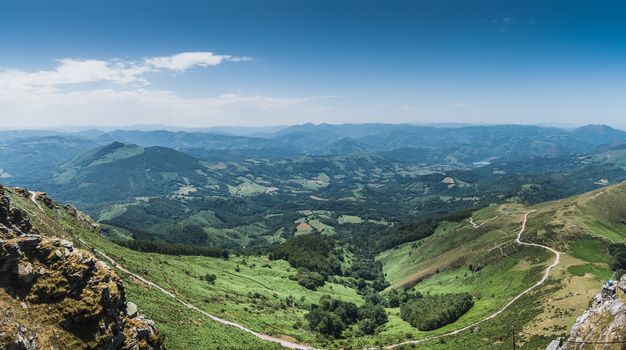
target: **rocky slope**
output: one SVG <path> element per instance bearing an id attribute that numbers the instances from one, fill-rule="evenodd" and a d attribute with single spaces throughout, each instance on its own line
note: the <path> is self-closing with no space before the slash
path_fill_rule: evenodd
<path id="1" fill-rule="evenodd" d="M 590 308 L 583 313 L 576 321 L 571 330 L 570 336 L 566 339 L 560 339 L 553 341 L 547 349 L 550 350 L 572 350 L 595 349 L 623 349 L 626 344 L 618 343 L 626 340 L 626 274 L 620 280 L 610 285 L 605 285 L 600 293 L 596 294 L 591 303 Z"/>
<path id="2" fill-rule="evenodd" d="M 27 212 L 12 204 L 10 194 L 28 200 L 29 192 L 22 190 L 10 190 L 0 187 L 0 349 L 162 349 L 161 338 L 153 323 L 137 313 L 137 306 L 126 300 L 124 287 L 121 281 L 111 269 L 89 252 L 75 247 L 72 241 L 53 235 L 45 235 L 45 222 L 39 220 L 34 225 Z M 77 211 L 67 208 L 68 212 L 78 220 L 86 220 Z M 47 197 L 41 200 L 48 208 L 58 206 Z"/>

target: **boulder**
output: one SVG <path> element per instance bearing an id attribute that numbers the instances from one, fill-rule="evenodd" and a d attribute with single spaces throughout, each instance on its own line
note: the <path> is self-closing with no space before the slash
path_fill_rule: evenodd
<path id="1" fill-rule="evenodd" d="M 126 307 L 126 315 L 132 318 L 136 316 L 137 316 L 138 308 L 136 304 L 132 302 L 127 302 Z"/>

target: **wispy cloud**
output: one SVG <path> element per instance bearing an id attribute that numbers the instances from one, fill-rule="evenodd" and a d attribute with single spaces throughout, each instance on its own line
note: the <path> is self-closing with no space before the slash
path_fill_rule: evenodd
<path id="1" fill-rule="evenodd" d="M 184 73 L 195 67 L 217 66 L 226 62 L 246 62 L 254 59 L 246 56 L 221 55 L 208 52 L 186 52 L 168 56 L 153 57 L 134 60 L 112 59 L 108 60 L 65 58 L 57 61 L 53 69 L 28 72 L 18 68 L 0 70 L 0 125 L 41 126 L 41 121 L 47 121 L 46 125 L 65 124 L 102 124 L 113 123 L 118 125 L 127 123 L 156 122 L 167 124 L 208 125 L 217 123 L 230 124 L 234 118 L 267 118 L 292 113 L 291 106 L 312 103 L 320 99 L 333 96 L 305 97 L 284 97 L 264 96 L 259 94 L 229 93 L 220 95 L 189 98 L 165 89 L 150 89 L 150 80 L 155 72 L 175 71 Z"/>
<path id="2" fill-rule="evenodd" d="M 107 60 L 66 58 L 59 60 L 57 66 L 52 70 L 43 70 L 29 73 L 19 69 L 11 69 L 0 72 L 0 89 L 34 89 L 40 87 L 53 87 L 63 85 L 106 81 L 118 84 L 148 84 L 147 80 L 143 77 L 146 73 L 165 70 L 184 72 L 196 66 L 201 67 L 215 66 L 225 62 L 241 62 L 253 60 L 249 57 L 241 57 L 215 54 L 211 52 L 185 52 L 170 56 L 154 57 L 136 61 L 131 61 L 115 59 Z"/>
<path id="3" fill-rule="evenodd" d="M 156 68 L 161 68 L 179 71 L 185 71 L 195 66 L 205 67 L 210 66 L 214 66 L 226 61 L 235 62 L 253 61 L 251 57 L 244 56 L 240 57 L 227 55 L 217 55 L 211 52 L 186 52 L 170 56 L 156 57 L 145 60 L 145 65 Z"/>

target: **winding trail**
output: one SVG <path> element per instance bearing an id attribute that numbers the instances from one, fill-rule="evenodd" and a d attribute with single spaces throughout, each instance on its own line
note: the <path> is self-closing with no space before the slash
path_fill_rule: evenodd
<path id="1" fill-rule="evenodd" d="M 288 341 L 283 339 L 256 332 L 238 323 L 226 320 L 213 315 L 178 297 L 164 288 L 132 272 L 125 268 L 115 260 L 104 253 L 94 248 L 88 243 L 80 238 L 77 238 L 79 242 L 90 248 L 96 253 L 100 255 L 110 262 L 114 267 L 153 288 L 170 297 L 189 309 L 198 312 L 214 321 L 227 326 L 233 327 L 250 334 L 259 339 L 276 343 L 288 349 L 303 350 L 320 350 L 313 347 Z M 547 280 L 552 269 L 560 263 L 560 252 L 550 247 L 535 243 L 521 241 L 521 235 L 525 232 L 528 217 L 534 210 L 528 212 L 524 215 L 522 225 L 516 237 L 516 242 L 521 245 L 533 246 L 545 249 L 555 254 L 555 261 L 545 269 L 542 278 L 532 286 L 517 295 L 505 305 L 490 315 L 482 319 L 464 327 L 445 333 L 438 335 L 415 340 L 410 340 L 395 344 L 384 346 L 385 349 L 394 349 L 401 346 L 418 344 L 432 340 L 461 333 L 496 317 L 502 313 L 514 303 L 529 292 L 543 284 Z M 39 209 L 43 211 L 43 209 L 36 199 L 38 192 L 29 191 L 31 200 Z M 470 223 L 477 229 L 487 222 L 495 219 L 495 217 L 477 225 L 470 217 Z"/>
<path id="2" fill-rule="evenodd" d="M 488 316 L 482 319 L 464 327 L 456 330 L 438 335 L 417 340 L 411 340 L 396 344 L 385 346 L 385 349 L 394 349 L 404 345 L 417 344 L 444 337 L 458 334 L 474 327 L 486 321 L 493 319 L 502 313 L 514 303 L 522 297 L 545 282 L 548 278 L 551 270 L 560 263 L 560 252 L 550 247 L 535 243 L 525 242 L 521 240 L 521 235 L 525 232 L 528 217 L 534 210 L 528 212 L 524 215 L 522 225 L 516 237 L 516 242 L 521 245 L 541 247 L 555 254 L 555 261 L 546 268 L 542 277 L 539 281 L 516 296 L 500 309 Z"/>
<path id="3" fill-rule="evenodd" d="M 260 339 L 272 342 L 277 343 L 286 348 L 301 350 L 315 350 L 317 349 L 306 345 L 299 344 L 264 334 L 256 332 L 238 323 L 226 320 L 213 315 L 178 297 L 164 288 L 128 270 L 112 258 L 100 251 L 94 248 L 91 249 L 106 259 L 115 267 L 121 271 L 131 276 L 149 286 L 154 288 L 177 301 L 189 309 L 196 311 L 209 318 L 212 320 L 224 325 L 231 326 L 248 333 Z M 78 238 L 81 243 L 89 247 L 91 246 L 82 239 Z"/>
<path id="4" fill-rule="evenodd" d="M 39 203 L 36 199 L 38 195 L 42 193 L 43 192 L 37 192 L 28 190 L 28 191 L 30 195 L 30 200 L 36 205 L 39 210 L 43 211 L 43 209 Z"/>
<path id="5" fill-rule="evenodd" d="M 271 342 L 277 343 L 285 348 L 297 350 L 317 350 L 316 348 L 305 345 L 292 342 L 286 340 L 261 333 L 256 332 L 240 324 L 217 317 L 178 297 L 174 294 L 162 287 L 130 271 L 124 267 L 115 260 L 101 251 L 94 248 L 87 242 L 80 238 L 76 237 L 79 242 L 88 247 L 94 252 L 105 258 L 112 265 L 119 270 L 131 276 L 136 279 L 170 297 L 189 309 L 198 312 L 214 321 L 227 326 L 233 327 L 250 334 L 259 339 Z M 30 200 L 36 205 L 39 210 L 43 211 L 43 209 L 36 199 L 39 192 L 29 191 L 30 195 Z"/>
<path id="6" fill-rule="evenodd" d="M 486 220 L 479 224 L 475 223 L 473 219 L 473 217 L 470 217 L 469 221 L 471 225 L 472 225 L 474 229 L 477 229 L 481 227 L 487 223 L 494 220 L 498 218 L 500 216 L 495 216 L 491 218 Z"/>

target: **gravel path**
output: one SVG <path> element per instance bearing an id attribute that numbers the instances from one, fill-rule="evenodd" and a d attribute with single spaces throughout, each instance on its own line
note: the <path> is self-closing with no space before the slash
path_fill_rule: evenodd
<path id="1" fill-rule="evenodd" d="M 536 283 L 516 296 L 500 309 L 488 316 L 482 319 L 462 328 L 435 336 L 425 338 L 417 340 L 411 340 L 396 344 L 385 346 L 386 349 L 393 349 L 404 345 L 417 344 L 436 339 L 452 335 L 455 335 L 465 331 L 488 320 L 495 318 L 507 309 L 515 302 L 528 293 L 543 284 L 548 278 L 551 270 L 560 263 L 560 252 L 550 247 L 535 243 L 525 242 L 521 240 L 521 235 L 525 232 L 528 216 L 534 211 L 530 211 L 524 215 L 522 225 L 516 237 L 516 242 L 521 245 L 541 247 L 551 252 L 555 255 L 555 261 L 545 269 L 542 278 Z M 472 219 L 470 221 L 477 229 L 481 225 L 476 226 Z"/>

